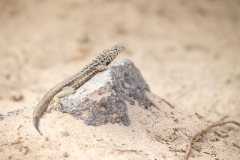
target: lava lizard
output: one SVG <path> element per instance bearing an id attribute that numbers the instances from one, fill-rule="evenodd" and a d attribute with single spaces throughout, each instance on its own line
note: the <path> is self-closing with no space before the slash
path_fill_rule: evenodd
<path id="1" fill-rule="evenodd" d="M 54 105 L 54 109 L 61 108 L 60 100 L 59 98 L 75 93 L 75 90 L 85 83 L 87 81 L 92 77 L 98 73 L 107 69 L 108 69 L 108 65 L 114 60 L 117 55 L 125 49 L 124 47 L 117 45 L 115 45 L 110 48 L 104 51 L 94 60 L 92 62 L 77 73 L 63 81 L 59 84 L 54 87 L 46 93 L 42 99 L 39 102 L 35 108 L 33 112 L 33 122 L 34 126 L 38 132 L 42 135 L 38 127 L 38 125 L 40 117 L 46 108 L 55 102 L 55 107 Z"/>

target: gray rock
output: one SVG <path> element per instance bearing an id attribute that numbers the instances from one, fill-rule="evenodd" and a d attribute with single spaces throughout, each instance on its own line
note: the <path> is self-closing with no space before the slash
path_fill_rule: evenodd
<path id="1" fill-rule="evenodd" d="M 0 112 L 0 120 L 3 120 L 5 117 L 13 115 L 16 115 L 20 112 L 24 110 L 22 109 L 18 109 L 16 110 L 10 111 L 5 114 L 1 114 Z"/>
<path id="2" fill-rule="evenodd" d="M 24 109 L 18 109 L 16 110 L 15 110 L 7 112 L 5 116 L 16 115 Z"/>
<path id="3" fill-rule="evenodd" d="M 4 119 L 4 115 L 2 114 L 0 114 L 0 120 L 3 120 Z"/>
<path id="4" fill-rule="evenodd" d="M 145 90 L 149 91 L 149 88 L 138 70 L 131 61 L 127 60 L 123 60 L 119 61 L 113 61 L 109 69 L 103 72 L 99 73 L 77 89 L 75 94 L 72 94 L 62 98 L 61 99 L 62 108 L 58 110 L 64 113 L 69 113 L 77 119 L 81 119 L 88 125 L 92 125 L 96 126 L 108 123 L 121 123 L 127 126 L 130 124 L 130 119 L 127 111 L 127 107 L 126 102 L 132 105 L 136 102 L 143 107 L 147 107 L 150 103 L 150 102 L 145 94 Z"/>

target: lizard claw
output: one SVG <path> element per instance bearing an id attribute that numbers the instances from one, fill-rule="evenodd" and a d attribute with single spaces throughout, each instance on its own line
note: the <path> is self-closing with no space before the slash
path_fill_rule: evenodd
<path id="1" fill-rule="evenodd" d="M 53 110 L 57 110 L 61 109 L 61 105 L 59 101 L 58 104 L 57 102 L 53 108 L 55 109 Z"/>

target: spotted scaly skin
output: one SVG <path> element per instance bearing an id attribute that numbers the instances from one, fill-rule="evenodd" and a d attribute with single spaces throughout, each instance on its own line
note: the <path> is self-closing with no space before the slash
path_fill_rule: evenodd
<path id="1" fill-rule="evenodd" d="M 124 47 L 117 45 L 115 45 L 110 48 L 104 51 L 94 60 L 88 65 L 82 69 L 82 70 L 70 77 L 60 83 L 47 92 L 44 96 L 39 102 L 35 108 L 33 112 L 33 120 L 34 126 L 38 132 L 42 135 L 38 127 L 38 125 L 40 117 L 47 107 L 51 104 L 55 102 L 55 107 L 58 107 L 60 104 L 59 98 L 63 97 L 69 94 L 73 94 L 77 88 L 78 88 L 91 78 L 98 73 L 107 69 L 109 64 L 115 59 L 117 55 L 125 49 Z"/>

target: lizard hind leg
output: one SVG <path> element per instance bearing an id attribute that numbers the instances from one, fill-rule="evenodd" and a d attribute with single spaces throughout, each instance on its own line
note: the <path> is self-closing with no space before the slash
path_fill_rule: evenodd
<path id="1" fill-rule="evenodd" d="M 56 110 L 61 108 L 60 98 L 67 96 L 67 95 L 75 93 L 75 89 L 71 87 L 67 87 L 69 86 L 65 87 L 62 89 L 62 91 L 55 95 L 53 99 L 55 103 L 55 107 L 53 108 Z"/>
<path id="2" fill-rule="evenodd" d="M 67 96 L 67 95 L 75 93 L 75 89 L 71 87 L 65 87 L 61 90 L 63 91 L 61 91 L 55 95 L 52 101 L 49 105 L 49 106 L 53 103 L 55 102 L 55 105 L 48 108 L 47 111 L 50 112 L 52 108 L 56 110 L 61 108 L 61 105 L 60 98 Z"/>

